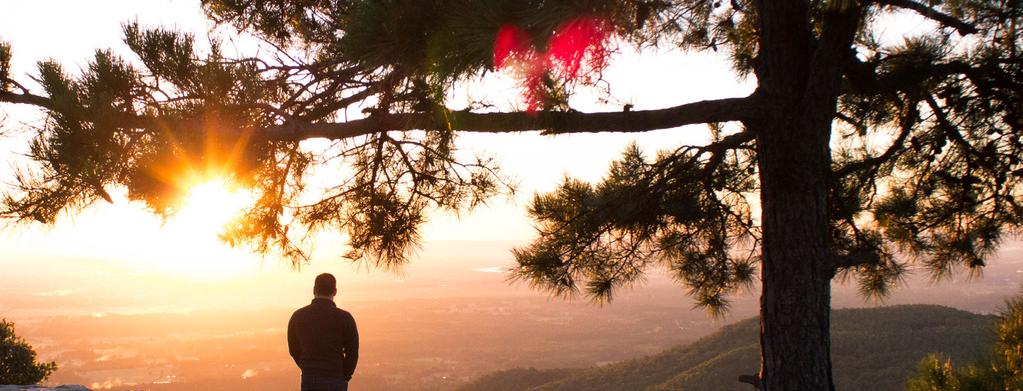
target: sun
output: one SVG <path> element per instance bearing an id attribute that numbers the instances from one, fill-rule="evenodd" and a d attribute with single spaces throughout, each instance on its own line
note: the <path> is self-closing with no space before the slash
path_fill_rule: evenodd
<path id="1" fill-rule="evenodd" d="M 211 234 L 215 236 L 222 231 L 223 227 L 251 202 L 251 195 L 246 192 L 233 188 L 220 179 L 213 179 L 192 186 L 185 197 L 180 208 L 173 217 L 173 224 L 192 232 Z"/>
<path id="2" fill-rule="evenodd" d="M 169 246 L 162 254 L 153 254 L 157 258 L 154 263 L 159 271 L 180 277 L 205 280 L 220 280 L 236 276 L 259 266 L 259 259 L 243 248 L 233 248 L 219 239 L 219 235 L 227 224 L 254 201 L 251 193 L 231 186 L 221 179 L 213 179 L 191 186 L 176 213 L 165 221 L 161 229 L 162 241 Z"/>

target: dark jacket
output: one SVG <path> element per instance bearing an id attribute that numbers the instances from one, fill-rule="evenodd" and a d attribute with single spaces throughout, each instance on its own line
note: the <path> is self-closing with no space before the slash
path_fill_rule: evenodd
<path id="1" fill-rule="evenodd" d="M 288 324 L 288 338 L 289 352 L 304 374 L 336 375 L 343 374 L 349 381 L 354 374 L 358 359 L 359 341 L 355 320 L 350 313 L 336 307 L 335 303 L 329 299 L 315 298 L 311 304 L 294 312 Z"/>

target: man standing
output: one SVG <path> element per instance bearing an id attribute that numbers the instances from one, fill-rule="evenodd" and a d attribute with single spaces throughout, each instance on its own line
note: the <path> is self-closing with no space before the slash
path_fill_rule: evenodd
<path id="1" fill-rule="evenodd" d="M 301 391 L 347 391 L 349 381 L 353 376 L 358 360 L 359 341 L 357 329 L 353 316 L 347 311 L 337 308 L 334 299 L 337 292 L 335 276 L 325 272 L 315 278 L 313 293 L 314 297 L 311 304 L 294 312 L 288 324 L 288 338 L 289 352 L 301 370 Z"/>

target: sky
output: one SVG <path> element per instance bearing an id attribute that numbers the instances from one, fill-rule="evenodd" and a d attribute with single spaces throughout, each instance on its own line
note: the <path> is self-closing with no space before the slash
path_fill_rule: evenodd
<path id="1" fill-rule="evenodd" d="M 343 238 L 336 234 L 318 238 L 310 264 L 296 272 L 280 257 L 254 255 L 245 249 L 229 247 L 217 239 L 218 221 L 225 221 L 245 202 L 246 194 L 230 193 L 215 183 L 197 187 L 181 213 L 166 222 L 146 211 L 142 205 L 126 201 L 123 190 L 113 189 L 114 204 L 97 204 L 79 213 L 63 216 L 54 227 L 18 226 L 0 230 L 0 269 L 38 274 L 0 274 L 0 282 L 59 270 L 70 275 L 108 269 L 121 275 L 144 276 L 180 282 L 245 280 L 289 286 L 311 279 L 316 272 L 329 271 L 342 274 L 342 280 L 398 281 L 428 270 L 428 265 L 413 266 L 402 277 L 378 270 L 363 270 L 339 257 L 344 253 Z M 488 266 L 511 266 L 510 247 L 528 242 L 534 233 L 524 210 L 533 193 L 550 191 L 567 175 L 590 181 L 598 180 L 627 144 L 634 142 L 652 155 L 658 149 L 701 142 L 706 138 L 705 126 L 692 126 L 637 134 L 603 134 L 543 136 L 533 133 L 495 135 L 473 134 L 459 136 L 459 148 L 495 158 L 519 188 L 515 197 L 495 197 L 488 205 L 460 216 L 437 212 L 422 229 L 424 239 L 418 263 L 451 257 L 449 242 L 493 243 L 489 246 L 473 246 L 462 256 L 493 260 Z M 0 39 L 13 43 L 13 77 L 26 82 L 35 72 L 35 62 L 52 57 L 73 73 L 85 66 L 95 50 L 109 48 L 131 61 L 136 61 L 122 41 L 121 23 L 137 20 L 142 26 L 165 26 L 195 33 L 201 39 L 231 30 L 212 31 L 197 0 L 16 1 L 0 0 Z M 699 100 L 746 96 L 754 88 L 749 80 L 737 80 L 723 55 L 680 53 L 669 49 L 647 50 L 640 56 L 624 45 L 604 74 L 616 104 L 600 104 L 594 93 L 583 92 L 572 98 L 571 105 L 579 111 L 619 110 L 625 102 L 639 109 L 656 109 Z M 26 150 L 27 129 L 40 125 L 43 113 L 32 108 L 4 105 L 0 109 L 5 136 L 0 137 L 0 158 L 10 165 L 25 165 L 19 154 Z M 521 96 L 508 76 L 498 74 L 467 84 L 452 93 L 450 105 L 455 108 L 467 99 L 484 97 L 512 103 Z M 887 28 L 885 34 L 896 38 L 926 25 L 918 20 L 905 18 Z M 252 43 L 242 39 L 227 42 L 227 50 L 252 51 Z M 0 169 L 0 183 L 10 183 L 12 169 Z M 61 292 L 59 285 L 45 291 Z"/>
<path id="2" fill-rule="evenodd" d="M 116 264 L 135 264 L 157 272 L 219 276 L 282 269 L 283 261 L 274 257 L 258 257 L 242 249 L 230 249 L 216 239 L 217 227 L 209 224 L 211 214 L 225 221 L 230 215 L 222 204 L 239 207 L 246 196 L 229 194 L 213 185 L 199 193 L 180 215 L 165 222 L 145 211 L 141 205 L 125 201 L 122 191 L 114 190 L 114 205 L 97 204 L 80 213 L 63 217 L 54 227 L 22 226 L 0 231 L 0 267 L 20 263 L 29 258 L 38 267 L 46 267 L 54 259 L 79 258 L 99 259 Z M 462 216 L 434 212 L 423 230 L 425 254 L 430 251 L 431 243 L 453 241 L 495 241 L 520 244 L 532 238 L 533 231 L 523 209 L 534 193 L 553 189 L 567 174 L 586 180 L 599 180 L 611 161 L 633 140 L 648 151 L 702 141 L 706 133 L 702 126 L 637 134 L 570 135 L 553 137 L 530 134 L 461 136 L 459 148 L 494 157 L 517 186 L 516 197 L 496 197 L 486 206 Z M 213 26 L 204 16 L 197 0 L 108 1 L 94 2 L 52 1 L 6 1 L 0 19 L 0 37 L 14 45 L 13 75 L 19 80 L 28 80 L 35 72 L 35 61 L 53 57 L 72 73 L 84 67 L 96 49 L 110 48 L 130 60 L 135 59 L 122 41 L 121 24 L 135 19 L 144 26 L 172 27 L 195 33 L 201 42 Z M 724 59 L 706 56 L 682 56 L 667 51 L 640 57 L 624 46 L 606 73 L 613 96 L 620 102 L 633 104 L 638 109 L 659 108 L 696 100 L 747 95 L 751 90 L 749 83 L 736 82 Z M 11 164 L 25 164 L 17 155 L 26 149 L 24 130 L 39 124 L 43 114 L 30 107 L 4 106 L 6 138 L 0 139 L 0 155 Z M 468 98 L 517 99 L 519 92 L 508 78 L 498 75 L 470 84 L 451 95 L 452 106 Z M 338 264 L 342 249 L 336 237 L 318 242 L 312 263 Z M 594 94 L 582 93 L 571 102 L 580 111 L 617 110 L 621 107 L 597 104 Z M 242 39 L 225 45 L 244 52 L 247 43 Z M 0 174 L 5 183 L 10 183 L 10 169 Z M 205 258 L 217 258 L 213 264 Z"/>

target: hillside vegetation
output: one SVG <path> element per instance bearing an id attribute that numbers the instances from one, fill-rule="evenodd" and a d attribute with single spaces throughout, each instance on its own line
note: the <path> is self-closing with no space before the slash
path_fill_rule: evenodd
<path id="1" fill-rule="evenodd" d="M 832 349 L 836 387 L 841 390 L 902 390 L 921 359 L 930 353 L 941 352 L 956 360 L 970 360 L 978 358 L 994 340 L 994 317 L 934 305 L 906 305 L 881 308 L 834 310 L 832 321 Z M 736 380 L 740 374 L 754 374 L 759 368 L 758 322 L 755 317 L 725 327 L 718 332 L 689 345 L 674 348 L 652 356 L 592 368 L 543 370 L 518 368 L 490 374 L 458 389 L 462 391 L 645 390 L 735 390 L 748 391 L 753 388 Z"/>

